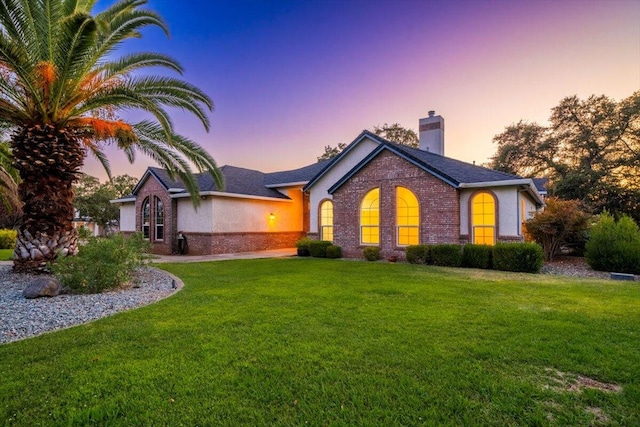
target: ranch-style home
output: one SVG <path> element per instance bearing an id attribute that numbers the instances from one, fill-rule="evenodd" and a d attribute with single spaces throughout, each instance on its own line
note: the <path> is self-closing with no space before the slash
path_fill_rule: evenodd
<path id="1" fill-rule="evenodd" d="M 182 182 L 170 179 L 163 169 L 149 167 L 129 196 L 111 202 L 120 205 L 120 230 L 125 233 L 140 232 L 151 241 L 153 252 L 158 254 L 185 253 L 196 255 L 242 252 L 292 247 L 303 236 L 332 241 L 342 247 L 345 257 L 361 257 L 365 246 L 379 246 L 383 257 L 396 256 L 404 259 L 404 247 L 415 244 L 458 243 L 494 244 L 498 242 L 515 242 L 523 240 L 522 222 L 543 206 L 543 181 L 528 179 L 444 157 L 444 119 L 430 110 L 429 116 L 419 121 L 420 146 L 416 149 L 392 142 L 365 130 L 335 158 L 293 170 L 269 173 L 231 166 L 221 167 L 226 183 L 225 189 L 217 189 L 210 175 L 198 175 L 201 203 L 195 210 Z"/>

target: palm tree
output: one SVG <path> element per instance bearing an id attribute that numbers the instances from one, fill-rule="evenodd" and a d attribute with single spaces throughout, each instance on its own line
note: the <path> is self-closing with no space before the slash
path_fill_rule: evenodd
<path id="1" fill-rule="evenodd" d="M 209 131 L 208 113 L 212 108 L 212 100 L 198 88 L 178 79 L 135 72 L 152 67 L 162 67 L 180 73 L 183 68 L 173 59 L 163 54 L 142 52 L 117 56 L 116 51 L 127 39 L 140 37 L 140 29 L 151 26 L 159 27 L 168 35 L 167 25 L 155 12 L 143 8 L 147 0 L 121 0 L 99 13 L 92 13 L 96 0 L 0 0 L 0 128 L 10 129 L 10 142 L 15 166 L 20 175 L 19 195 L 25 207 L 14 256 L 14 271 L 43 271 L 47 262 L 61 255 L 74 255 L 77 251 L 77 236 L 71 224 L 73 213 L 73 184 L 78 178 L 87 152 L 93 154 L 110 174 L 104 147 L 114 145 L 123 151 L 132 163 L 138 151 L 149 156 L 168 171 L 172 177 L 182 179 L 196 205 L 199 199 L 197 187 L 190 163 L 200 171 L 209 171 L 219 186 L 223 185 L 222 176 L 214 160 L 201 146 L 175 133 L 167 108 L 178 108 L 194 114 Z M 127 108 L 146 112 L 148 118 L 136 123 L 124 121 L 119 114 Z"/>
<path id="2" fill-rule="evenodd" d="M 4 209 L 4 212 L 11 215 L 21 212 L 20 205 L 21 205 L 18 194 L 18 188 L 17 181 L 20 179 L 16 169 L 12 165 L 12 158 L 10 149 L 8 143 L 0 141 L 0 203 Z"/>

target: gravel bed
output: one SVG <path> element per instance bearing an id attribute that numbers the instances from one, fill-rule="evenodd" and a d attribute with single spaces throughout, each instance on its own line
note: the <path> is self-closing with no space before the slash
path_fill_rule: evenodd
<path id="1" fill-rule="evenodd" d="M 176 292 L 182 284 L 164 271 L 154 268 L 147 267 L 137 270 L 130 285 L 100 294 L 82 295 L 62 295 L 52 298 L 25 299 L 21 293 L 32 277 L 28 275 L 12 273 L 11 266 L 0 266 L 0 344 L 10 342 L 85 323 L 123 311 L 149 304 L 164 298 Z"/>
<path id="2" fill-rule="evenodd" d="M 555 258 L 553 262 L 546 262 L 541 269 L 541 273 L 545 274 L 566 275 L 564 276 L 581 277 L 603 279 L 610 279 L 610 273 L 608 272 L 596 271 L 590 268 L 583 257 L 565 256 L 560 256 Z M 636 281 L 640 280 L 640 276 L 636 275 L 635 278 Z"/>

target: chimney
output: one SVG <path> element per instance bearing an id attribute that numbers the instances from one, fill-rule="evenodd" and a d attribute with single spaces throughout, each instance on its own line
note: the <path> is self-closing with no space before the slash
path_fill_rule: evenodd
<path id="1" fill-rule="evenodd" d="M 428 117 L 419 120 L 419 149 L 443 156 L 444 156 L 444 119 L 439 115 L 435 116 L 435 110 L 428 111 Z"/>

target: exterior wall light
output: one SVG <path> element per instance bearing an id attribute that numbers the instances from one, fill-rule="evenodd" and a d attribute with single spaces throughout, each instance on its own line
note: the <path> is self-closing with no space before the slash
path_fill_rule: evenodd
<path id="1" fill-rule="evenodd" d="M 269 219 L 271 222 L 275 221 L 276 217 L 274 213 L 270 213 L 269 215 Z"/>

